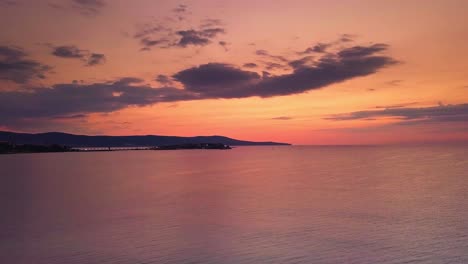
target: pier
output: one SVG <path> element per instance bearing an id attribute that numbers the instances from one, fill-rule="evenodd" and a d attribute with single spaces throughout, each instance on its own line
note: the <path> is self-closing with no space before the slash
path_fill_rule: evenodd
<path id="1" fill-rule="evenodd" d="M 121 151 L 140 150 L 149 150 L 152 148 L 147 146 L 136 147 L 132 146 L 133 147 L 72 147 L 71 149 L 75 151 L 85 152 L 88 151 Z"/>

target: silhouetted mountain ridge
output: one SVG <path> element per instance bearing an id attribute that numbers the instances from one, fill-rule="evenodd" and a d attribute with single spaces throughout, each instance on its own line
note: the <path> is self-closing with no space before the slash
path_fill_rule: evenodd
<path id="1" fill-rule="evenodd" d="M 17 144 L 34 144 L 47 145 L 56 144 L 74 147 L 120 147 L 143 146 L 158 146 L 184 144 L 215 143 L 220 143 L 233 146 L 266 145 L 289 145 L 288 143 L 270 142 L 258 142 L 239 140 L 219 135 L 209 136 L 182 137 L 176 136 L 144 135 L 122 136 L 109 136 L 101 135 L 97 136 L 79 135 L 57 132 L 51 132 L 34 134 L 0 131 L 0 141 L 8 141 Z"/>

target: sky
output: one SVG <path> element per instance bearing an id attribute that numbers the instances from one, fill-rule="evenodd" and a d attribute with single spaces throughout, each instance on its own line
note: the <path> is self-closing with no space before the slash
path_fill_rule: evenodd
<path id="1" fill-rule="evenodd" d="M 391 1 L 369 0 L 291 0 L 287 1 L 265 0 L 195 0 L 191 1 L 139 0 L 0 0 L 0 130 L 37 133 L 51 131 L 93 135 L 222 135 L 245 140 L 286 142 L 296 144 L 378 144 L 468 141 L 468 26 L 466 20 L 467 0 L 397 0 Z"/>

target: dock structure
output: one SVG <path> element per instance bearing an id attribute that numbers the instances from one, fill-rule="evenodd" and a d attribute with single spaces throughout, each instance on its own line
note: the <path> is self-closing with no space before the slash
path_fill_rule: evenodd
<path id="1" fill-rule="evenodd" d="M 202 149 L 218 149 L 222 150 L 231 149 L 229 145 L 218 143 L 193 143 L 174 145 L 152 146 L 137 146 L 115 147 L 72 147 L 57 145 L 58 144 L 50 145 L 35 145 L 27 144 L 17 145 L 13 145 L 7 142 L 0 142 L 0 154 L 32 153 L 62 152 L 99 152 L 122 151 L 151 150 L 179 150 Z"/>
<path id="2" fill-rule="evenodd" d="M 116 151 L 135 150 L 150 150 L 151 148 L 152 147 L 143 146 L 137 147 L 131 146 L 133 147 L 73 147 L 70 149 L 77 151 L 83 152 L 88 151 Z"/>

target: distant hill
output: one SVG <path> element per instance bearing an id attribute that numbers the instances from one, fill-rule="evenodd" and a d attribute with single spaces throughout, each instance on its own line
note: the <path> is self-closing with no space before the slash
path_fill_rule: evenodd
<path id="1" fill-rule="evenodd" d="M 215 143 L 221 143 L 226 145 L 237 146 L 272 145 L 289 145 L 288 143 L 268 142 L 256 142 L 239 140 L 221 136 L 201 136 L 189 137 L 167 136 L 154 135 L 134 136 L 97 136 L 77 135 L 58 132 L 53 132 L 34 134 L 20 133 L 0 131 L 0 141 L 9 141 L 16 144 L 35 144 L 46 145 L 57 144 L 72 147 L 121 147 L 144 146 L 158 146 L 184 144 Z"/>

